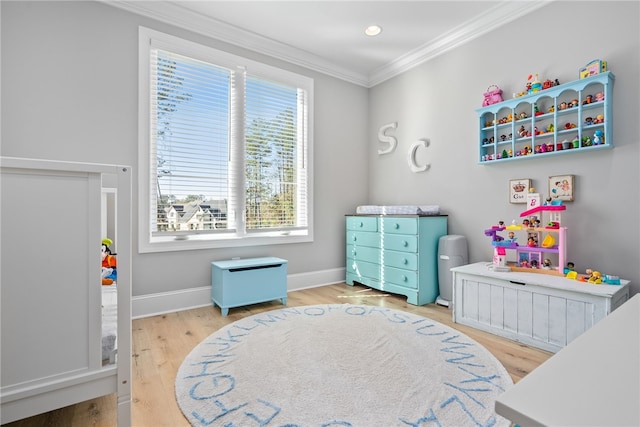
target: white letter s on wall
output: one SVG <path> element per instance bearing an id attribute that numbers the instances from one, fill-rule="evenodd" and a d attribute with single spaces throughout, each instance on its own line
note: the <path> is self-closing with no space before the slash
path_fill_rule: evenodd
<path id="1" fill-rule="evenodd" d="M 385 131 L 390 128 L 394 129 L 397 128 L 397 122 L 394 122 L 381 126 L 378 132 L 378 140 L 383 143 L 387 143 L 390 145 L 385 149 L 379 149 L 378 152 L 379 155 L 386 154 L 390 153 L 394 151 L 397 145 L 397 139 L 394 137 L 385 135 Z"/>

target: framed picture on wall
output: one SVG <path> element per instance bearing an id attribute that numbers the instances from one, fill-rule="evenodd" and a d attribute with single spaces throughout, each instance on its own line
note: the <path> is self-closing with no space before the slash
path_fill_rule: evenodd
<path id="1" fill-rule="evenodd" d="M 526 203 L 527 195 L 531 186 L 531 179 L 515 179 L 509 181 L 509 199 L 510 203 Z"/>
<path id="2" fill-rule="evenodd" d="M 549 176 L 549 197 L 553 200 L 570 201 L 574 201 L 574 175 L 560 175 L 556 176 Z"/>

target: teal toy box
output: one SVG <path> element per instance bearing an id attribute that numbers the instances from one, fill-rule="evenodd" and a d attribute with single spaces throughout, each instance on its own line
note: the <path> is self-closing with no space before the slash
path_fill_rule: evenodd
<path id="1" fill-rule="evenodd" d="M 261 258 L 251 258 L 211 262 L 212 274 L 212 294 L 211 298 L 214 306 L 220 306 L 222 315 L 226 317 L 230 308 L 270 301 L 276 299 L 281 299 L 283 305 L 286 305 L 287 289 L 287 260 L 274 257 L 265 257 Z"/>

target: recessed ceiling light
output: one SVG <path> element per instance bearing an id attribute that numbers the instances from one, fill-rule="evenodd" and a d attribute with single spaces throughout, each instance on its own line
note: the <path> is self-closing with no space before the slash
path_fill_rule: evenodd
<path id="1" fill-rule="evenodd" d="M 382 31 L 382 28 L 378 25 L 369 25 L 365 30 L 365 34 L 368 36 L 375 36 L 379 35 Z"/>

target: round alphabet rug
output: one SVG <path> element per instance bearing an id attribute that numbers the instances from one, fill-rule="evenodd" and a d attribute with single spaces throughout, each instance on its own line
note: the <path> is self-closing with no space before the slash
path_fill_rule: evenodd
<path id="1" fill-rule="evenodd" d="M 494 401 L 513 383 L 507 371 L 488 350 L 461 332 L 433 320 L 402 311 L 382 307 L 342 304 L 338 305 L 317 305 L 285 308 L 250 316 L 223 327 L 195 347 L 179 368 L 175 384 L 177 401 L 186 418 L 193 426 L 363 426 L 508 426 L 510 422 L 494 413 Z"/>

